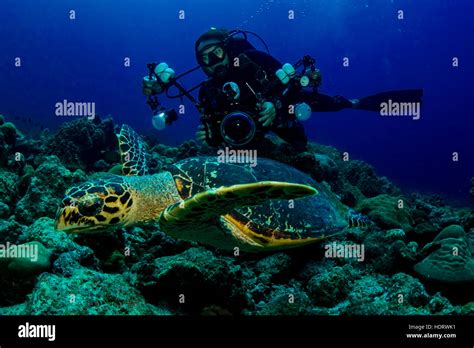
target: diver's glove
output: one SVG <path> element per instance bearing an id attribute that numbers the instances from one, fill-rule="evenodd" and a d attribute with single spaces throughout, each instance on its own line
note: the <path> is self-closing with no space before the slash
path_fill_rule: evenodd
<path id="1" fill-rule="evenodd" d="M 267 127 L 271 125 L 274 121 L 276 117 L 276 110 L 275 105 L 271 102 L 267 102 L 269 101 L 263 103 L 263 107 L 259 114 L 261 117 L 257 121 L 261 122 L 264 127 Z"/>

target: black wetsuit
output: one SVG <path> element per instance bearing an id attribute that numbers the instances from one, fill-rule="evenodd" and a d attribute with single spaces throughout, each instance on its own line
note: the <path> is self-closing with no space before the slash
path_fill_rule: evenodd
<path id="1" fill-rule="evenodd" d="M 307 138 L 303 126 L 290 111 L 289 106 L 302 102 L 307 103 L 313 111 L 338 111 L 344 108 L 349 108 L 353 105 L 348 99 L 338 96 L 332 97 L 301 88 L 287 93 L 283 96 L 282 92 L 287 88 L 275 77 L 275 72 L 282 67 L 282 63 L 266 53 L 250 48 L 239 55 L 230 56 L 230 67 L 224 77 L 209 79 L 201 88 L 199 92 L 199 99 L 203 114 L 203 122 L 207 127 L 208 143 L 212 146 L 220 146 L 223 140 L 220 136 L 219 123 L 222 117 L 220 113 L 225 110 L 229 109 L 227 100 L 222 95 L 222 88 L 225 83 L 231 81 L 238 84 L 241 93 L 240 98 L 240 105 L 248 105 L 251 110 L 258 115 L 258 110 L 253 109 L 257 100 L 246 83 L 250 85 L 251 89 L 257 93 L 261 93 L 265 101 L 273 102 L 276 108 L 276 117 L 271 126 L 263 131 L 272 131 L 284 140 L 291 144 L 299 151 L 304 151 L 307 144 Z M 233 57 L 239 57 L 239 66 L 235 68 Z"/>

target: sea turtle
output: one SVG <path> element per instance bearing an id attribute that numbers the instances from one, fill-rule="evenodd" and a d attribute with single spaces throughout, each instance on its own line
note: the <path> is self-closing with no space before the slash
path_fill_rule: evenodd
<path id="1" fill-rule="evenodd" d="M 305 174 L 287 165 L 268 159 L 259 158 L 256 166 L 245 164 L 220 163 L 216 157 L 191 157 L 171 165 L 168 171 L 150 175 L 146 163 L 145 147 L 141 138 L 125 124 L 117 136 L 121 155 L 123 176 L 109 174 L 68 189 L 56 216 L 56 229 L 71 232 L 90 232 L 154 221 L 159 223 L 160 230 L 177 239 L 196 241 L 224 249 L 233 249 L 237 247 L 245 251 L 256 251 L 282 249 L 309 244 L 340 232 L 348 227 L 365 225 L 368 220 L 341 203 L 332 192 Z"/>

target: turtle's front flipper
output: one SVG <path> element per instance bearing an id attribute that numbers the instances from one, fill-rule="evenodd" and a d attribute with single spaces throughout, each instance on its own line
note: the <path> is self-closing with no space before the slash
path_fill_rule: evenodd
<path id="1" fill-rule="evenodd" d="M 318 193 L 316 189 L 306 185 L 280 182 L 267 181 L 261 182 L 220 187 L 202 192 L 167 207 L 160 216 L 159 223 L 162 231 L 180 239 L 180 231 L 187 234 L 193 231 L 197 232 L 212 228 L 218 224 L 221 216 L 231 212 L 233 209 L 244 206 L 251 206 L 258 205 L 270 199 L 295 199 L 313 195 Z"/>

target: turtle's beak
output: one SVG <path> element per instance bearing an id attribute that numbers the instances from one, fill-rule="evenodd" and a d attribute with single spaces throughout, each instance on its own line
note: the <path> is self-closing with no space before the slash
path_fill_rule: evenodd
<path id="1" fill-rule="evenodd" d="M 85 219 L 79 212 L 77 207 L 71 206 L 67 206 L 61 207 L 57 211 L 55 224 L 55 229 L 59 231 L 72 232 L 79 232 L 83 230 L 88 230 L 92 229 L 95 225 L 89 219 Z"/>
<path id="2" fill-rule="evenodd" d="M 78 208 L 73 206 L 67 206 L 59 208 L 56 214 L 55 225 L 55 229 L 58 231 L 63 231 L 69 233 L 80 233 L 95 232 L 106 231 L 110 229 L 110 226 L 106 225 L 97 224 L 95 220 L 91 218 L 85 217 L 79 213 Z"/>
<path id="3" fill-rule="evenodd" d="M 62 207 L 58 208 L 56 215 L 55 224 L 55 229 L 59 231 L 63 231 L 70 227 L 70 223 L 69 222 L 74 214 L 74 209 L 78 215 L 77 208 L 66 206 L 67 207 Z"/>

